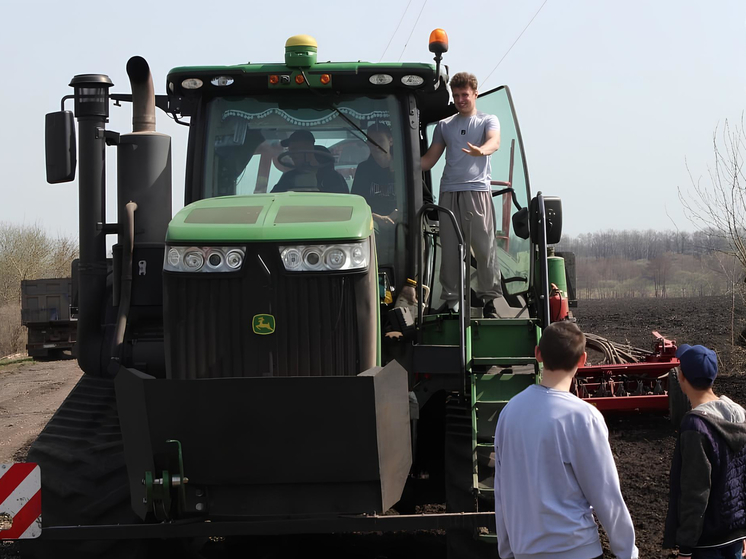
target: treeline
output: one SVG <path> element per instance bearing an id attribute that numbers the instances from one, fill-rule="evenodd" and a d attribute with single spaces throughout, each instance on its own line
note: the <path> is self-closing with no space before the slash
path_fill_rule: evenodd
<path id="1" fill-rule="evenodd" d="M 666 253 L 685 255 L 706 255 L 715 252 L 727 252 L 729 248 L 728 241 L 715 231 L 699 231 L 695 232 L 675 231 L 657 231 L 653 230 L 639 231 L 620 231 L 611 230 L 577 235 L 576 237 L 564 236 L 557 250 L 573 252 L 578 257 L 599 258 L 617 258 L 630 261 L 652 260 Z"/>
<path id="2" fill-rule="evenodd" d="M 730 253 L 728 243 L 714 232 L 708 231 L 691 232 L 649 230 L 645 231 L 605 231 L 564 238 L 557 247 L 558 251 L 573 252 L 576 256 L 577 298 L 669 297 L 697 297 L 723 295 L 742 288 L 743 268 Z"/>
<path id="3" fill-rule="evenodd" d="M 63 237 L 53 238 L 38 225 L 20 225 L 0 223 L 0 357 L 24 351 L 26 342 L 25 328 L 21 327 L 21 280 L 38 279 L 70 276 L 71 264 L 78 255 L 78 245 L 76 240 Z"/>

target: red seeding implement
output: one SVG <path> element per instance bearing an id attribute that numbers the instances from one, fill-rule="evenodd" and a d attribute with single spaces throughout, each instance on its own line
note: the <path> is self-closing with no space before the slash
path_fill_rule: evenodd
<path id="1" fill-rule="evenodd" d="M 592 334 L 587 334 L 587 349 L 603 354 L 603 361 L 596 365 L 588 365 L 578 370 L 572 389 L 576 395 L 594 405 L 604 413 L 643 412 L 670 412 L 673 423 L 685 413 L 686 400 L 681 392 L 676 376 L 676 368 L 679 364 L 676 354 L 675 341 L 669 340 L 654 331 L 655 342 L 651 351 L 618 344 Z"/>

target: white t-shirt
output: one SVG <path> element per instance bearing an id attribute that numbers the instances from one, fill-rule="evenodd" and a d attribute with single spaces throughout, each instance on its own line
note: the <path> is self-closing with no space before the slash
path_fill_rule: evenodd
<path id="1" fill-rule="evenodd" d="M 490 191 L 491 169 L 490 156 L 481 156 L 475 157 L 462 151 L 462 147 L 468 149 L 467 142 L 479 147 L 486 142 L 486 131 L 493 130 L 500 131 L 499 119 L 495 116 L 478 111 L 474 116 L 466 117 L 457 114 L 438 122 L 433 135 L 433 144 L 442 144 L 446 146 L 446 163 L 440 185 L 440 192 L 467 191 Z"/>

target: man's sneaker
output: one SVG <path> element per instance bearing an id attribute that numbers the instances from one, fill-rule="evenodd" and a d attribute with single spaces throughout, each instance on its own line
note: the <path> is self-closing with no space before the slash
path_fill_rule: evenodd
<path id="1" fill-rule="evenodd" d="M 459 310 L 459 304 L 457 300 L 456 302 L 450 301 L 446 301 L 436 310 L 436 314 L 446 314 L 444 313 L 458 314 Z"/>
<path id="2" fill-rule="evenodd" d="M 498 314 L 494 305 L 494 302 L 491 300 L 484 304 L 483 311 L 483 318 L 500 318 Z"/>

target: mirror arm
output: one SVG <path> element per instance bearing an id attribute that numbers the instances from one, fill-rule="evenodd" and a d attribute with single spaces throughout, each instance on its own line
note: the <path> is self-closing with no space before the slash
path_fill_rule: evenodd
<path id="1" fill-rule="evenodd" d="M 76 97 L 73 95 L 67 95 L 61 98 L 61 112 L 64 112 L 65 110 L 65 101 L 69 99 L 73 99 Z"/>

